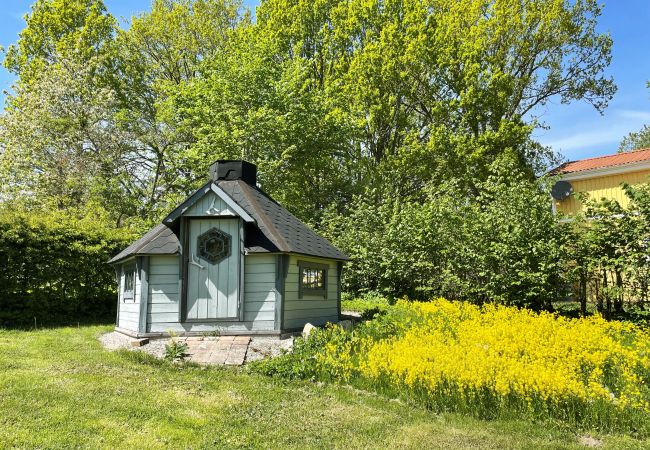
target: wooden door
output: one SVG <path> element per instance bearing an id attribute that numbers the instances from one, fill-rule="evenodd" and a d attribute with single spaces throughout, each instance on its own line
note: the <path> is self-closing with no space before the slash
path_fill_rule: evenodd
<path id="1" fill-rule="evenodd" d="M 187 269 L 187 309 L 186 320 L 192 320 L 234 319 L 238 317 L 241 254 L 239 250 L 240 236 L 240 219 L 190 219 L 188 226 L 189 239 L 188 244 L 189 251 Z"/>

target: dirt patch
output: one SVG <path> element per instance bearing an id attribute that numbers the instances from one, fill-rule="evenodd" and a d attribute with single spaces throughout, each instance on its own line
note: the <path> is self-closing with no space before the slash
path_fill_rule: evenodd
<path id="1" fill-rule="evenodd" d="M 581 445 L 588 447 L 595 448 L 602 447 L 603 443 L 601 440 L 588 436 L 584 435 L 586 436 L 580 436 L 578 440 Z"/>

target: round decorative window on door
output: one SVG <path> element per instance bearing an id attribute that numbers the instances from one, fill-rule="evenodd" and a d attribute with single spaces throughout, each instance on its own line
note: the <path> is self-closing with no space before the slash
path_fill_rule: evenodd
<path id="1" fill-rule="evenodd" d="M 216 228 L 213 228 L 198 236 L 197 241 L 198 256 L 211 264 L 217 264 L 229 256 L 230 256 L 231 244 L 231 236 Z"/>

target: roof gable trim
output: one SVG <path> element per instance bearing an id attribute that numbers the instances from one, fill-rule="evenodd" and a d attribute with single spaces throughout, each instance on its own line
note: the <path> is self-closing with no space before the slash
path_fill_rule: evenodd
<path id="1" fill-rule="evenodd" d="M 252 223 L 256 223 L 255 219 L 252 217 L 237 203 L 225 192 L 219 187 L 213 183 L 211 186 L 211 190 L 234 211 L 246 222 Z"/>
<path id="2" fill-rule="evenodd" d="M 181 216 L 186 213 L 189 209 L 208 193 L 213 192 L 236 213 L 246 222 L 255 223 L 254 219 L 225 192 L 211 181 L 210 181 L 199 189 L 186 200 L 163 219 L 163 223 L 170 226 Z M 220 212 L 215 210 L 213 215 L 217 216 L 221 215 Z"/>

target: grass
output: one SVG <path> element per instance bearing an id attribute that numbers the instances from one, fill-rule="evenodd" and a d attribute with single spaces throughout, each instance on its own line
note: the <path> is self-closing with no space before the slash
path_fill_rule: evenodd
<path id="1" fill-rule="evenodd" d="M 178 366 L 134 352 L 106 352 L 95 338 L 111 327 L 90 326 L 36 331 L 0 331 L 0 448 L 69 448 L 80 447 L 105 448 L 387 448 L 580 448 L 577 435 L 565 427 L 529 423 L 521 421 L 482 421 L 451 414 L 438 415 L 416 407 L 373 394 L 338 386 L 296 381 L 280 381 L 232 368 L 204 368 L 188 365 Z M 648 448 L 650 441 L 637 441 L 622 435 L 597 436 L 609 448 Z"/>
<path id="2" fill-rule="evenodd" d="M 373 313 L 381 311 L 386 311 L 390 306 L 389 302 L 387 298 L 377 294 L 368 294 L 357 297 L 344 293 L 342 296 L 341 307 L 342 311 L 348 311 L 360 313 L 364 315 L 372 316 Z"/>

